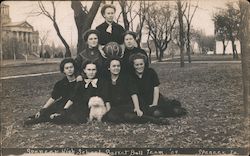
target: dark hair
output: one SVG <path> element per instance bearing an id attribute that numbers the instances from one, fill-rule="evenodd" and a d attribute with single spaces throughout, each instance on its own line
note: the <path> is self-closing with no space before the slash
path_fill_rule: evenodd
<path id="1" fill-rule="evenodd" d="M 76 69 L 76 64 L 74 60 L 75 59 L 70 58 L 66 58 L 62 60 L 59 67 L 60 67 L 60 72 L 63 73 L 64 73 L 64 67 L 66 63 L 72 63 L 74 67 L 74 74 L 76 70 L 75 67 Z"/>
<path id="2" fill-rule="evenodd" d="M 129 34 L 130 35 L 136 40 L 137 35 L 138 34 L 132 31 L 127 31 L 122 34 L 123 36 L 123 42 L 125 37 L 125 36 Z"/>
<path id="3" fill-rule="evenodd" d="M 90 64 L 94 64 L 96 67 L 97 70 L 97 63 L 90 60 L 86 60 L 88 61 L 83 62 L 81 67 L 81 71 L 86 68 L 87 65 Z"/>
<path id="4" fill-rule="evenodd" d="M 141 53 L 135 53 L 137 54 L 132 54 L 129 58 L 129 62 L 132 66 L 134 62 L 133 61 L 137 59 L 143 59 L 145 64 L 147 63 L 147 56 Z"/>
<path id="5" fill-rule="evenodd" d="M 108 69 L 110 67 L 110 63 L 114 60 L 116 60 L 120 62 L 120 66 L 122 62 L 122 59 L 118 57 L 111 57 L 113 58 L 108 58 L 106 63 L 108 64 L 106 64 Z"/>
<path id="6" fill-rule="evenodd" d="M 91 29 L 89 30 L 88 30 L 82 34 L 82 37 L 86 43 L 87 39 L 88 40 L 89 35 L 94 34 L 96 34 L 99 40 L 99 32 L 100 31 Z"/>
<path id="7" fill-rule="evenodd" d="M 105 11 L 107 8 L 111 8 L 114 9 L 115 13 L 116 11 L 116 9 L 114 5 L 110 4 L 106 4 L 102 7 L 101 12 L 102 16 L 104 16 Z"/>

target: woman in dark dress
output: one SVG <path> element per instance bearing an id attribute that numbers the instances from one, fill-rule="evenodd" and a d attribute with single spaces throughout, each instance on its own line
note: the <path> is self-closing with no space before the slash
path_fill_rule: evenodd
<path id="1" fill-rule="evenodd" d="M 157 117 L 168 117 L 181 116 L 186 114 L 187 113 L 185 109 L 181 107 L 181 105 L 179 101 L 175 100 L 170 100 L 166 98 L 160 93 L 159 88 L 160 83 L 157 74 L 154 70 L 154 69 L 146 67 L 145 64 L 147 60 L 147 57 L 142 54 L 138 53 L 130 56 L 130 61 L 134 68 L 134 71 L 133 76 L 136 82 L 135 84 L 137 85 L 139 91 L 138 95 L 140 99 L 141 108 L 145 114 L 150 115 Z"/>
<path id="2" fill-rule="evenodd" d="M 103 23 L 96 27 L 96 31 L 97 29 L 100 33 L 100 39 L 99 43 L 103 46 L 110 42 L 115 42 L 119 44 L 122 44 L 123 38 L 122 40 L 122 35 L 125 31 L 123 27 L 114 21 L 114 17 L 116 12 L 116 9 L 114 5 L 108 4 L 106 4 L 102 7 L 101 12 L 101 13 L 105 20 Z"/>
<path id="3" fill-rule="evenodd" d="M 83 81 L 81 81 L 77 82 L 77 87 L 75 96 L 71 99 L 71 105 L 75 106 L 78 110 L 74 113 L 78 115 L 78 120 L 81 124 L 82 123 L 86 122 L 89 115 L 89 113 L 88 102 L 91 97 L 97 96 L 103 99 L 104 102 L 108 111 L 110 110 L 110 106 L 108 94 L 108 86 L 107 82 L 103 79 L 97 77 L 98 70 L 97 69 L 97 64 L 94 62 L 88 60 L 84 63 L 82 68 L 83 68 L 84 77 Z"/>
<path id="4" fill-rule="evenodd" d="M 146 64 L 147 68 L 149 66 L 147 53 L 142 49 L 137 47 L 136 38 L 136 33 L 135 33 L 131 31 L 126 31 L 123 35 L 124 42 L 125 48 L 124 55 L 122 61 L 122 69 L 123 67 L 122 72 L 124 72 L 126 75 L 129 71 L 130 74 L 132 70 L 133 72 L 133 67 L 131 67 L 131 64 L 129 62 L 129 57 L 133 54 L 135 54 L 140 53 L 145 55 L 146 57 L 147 55 L 147 60 Z"/>
<path id="5" fill-rule="evenodd" d="M 75 120 L 73 113 L 69 113 L 64 115 L 63 119 L 61 118 L 62 119 L 57 118 L 61 113 L 66 111 L 67 109 L 67 112 L 74 112 L 73 107 L 69 109 L 68 103 L 69 103 L 70 98 L 74 96 L 76 87 L 75 67 L 76 67 L 74 60 L 70 58 L 68 58 L 63 60 L 60 64 L 60 70 L 65 76 L 55 84 L 50 98 L 47 101 L 43 107 L 39 112 L 34 115 L 29 117 L 24 123 L 26 125 L 30 125 L 39 123 L 44 122 L 65 123 L 69 122 L 70 123 L 76 123 Z"/>
<path id="6" fill-rule="evenodd" d="M 101 72 L 104 65 L 103 58 L 99 49 L 99 32 L 96 30 L 88 30 L 88 32 L 87 30 L 83 36 L 84 41 L 86 42 L 87 46 L 83 51 L 78 54 L 75 60 L 76 61 L 77 69 L 77 74 L 80 76 L 77 76 L 77 81 L 82 81 L 83 79 L 82 74 L 81 76 L 82 70 L 82 65 L 87 61 L 91 61 L 95 63 L 96 63 L 98 71 L 100 76 L 103 74 Z"/>
<path id="7" fill-rule="evenodd" d="M 120 60 L 119 58 L 111 58 L 113 59 L 109 60 L 109 65 L 108 69 L 110 72 L 110 76 L 108 80 L 109 90 L 109 96 L 110 100 L 111 108 L 110 112 L 107 115 L 107 120 L 113 122 L 117 123 L 126 121 L 125 120 L 124 115 L 128 112 L 133 112 L 134 110 L 138 116 L 142 116 L 142 112 L 139 108 L 139 101 L 137 95 L 138 90 L 137 89 L 134 84 L 133 80 L 129 76 L 123 75 L 120 74 L 121 69 Z"/>

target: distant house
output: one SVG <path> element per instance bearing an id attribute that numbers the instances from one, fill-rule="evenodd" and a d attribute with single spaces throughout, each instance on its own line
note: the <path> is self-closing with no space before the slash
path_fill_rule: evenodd
<path id="1" fill-rule="evenodd" d="M 10 43 L 15 44 L 8 47 L 8 48 L 12 50 L 4 50 L 3 48 L 3 55 L 8 55 L 5 53 L 12 53 L 10 52 L 14 50 L 12 49 L 21 50 L 17 53 L 27 55 L 34 54 L 38 54 L 39 39 L 39 35 L 38 31 L 35 31 L 32 25 L 31 25 L 26 21 L 16 22 L 12 22 L 10 17 L 9 14 L 9 6 L 3 3 L 1 3 L 1 19 L 2 31 L 1 29 L 3 45 L 4 44 L 8 44 Z M 5 47 L 7 46 L 9 45 L 5 45 Z"/>

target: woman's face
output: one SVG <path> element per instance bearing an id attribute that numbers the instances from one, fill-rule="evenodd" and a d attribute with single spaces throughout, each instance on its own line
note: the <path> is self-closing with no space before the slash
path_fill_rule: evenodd
<path id="1" fill-rule="evenodd" d="M 145 63 L 143 59 L 136 59 L 132 62 L 134 62 L 134 66 L 133 64 L 136 73 L 141 74 L 142 74 L 145 68 Z"/>
<path id="2" fill-rule="evenodd" d="M 87 64 L 83 71 L 84 71 L 84 72 L 86 75 L 88 79 L 92 79 L 95 78 L 97 72 L 97 68 L 95 64 Z"/>
<path id="3" fill-rule="evenodd" d="M 121 69 L 120 61 L 116 60 L 112 60 L 110 63 L 110 65 L 109 69 L 111 73 L 111 74 L 118 75 L 120 73 Z"/>
<path id="4" fill-rule="evenodd" d="M 90 49 L 91 48 L 97 47 L 98 43 L 98 36 L 95 34 L 91 34 L 88 36 L 87 43 Z"/>
<path id="5" fill-rule="evenodd" d="M 135 40 L 131 34 L 126 34 L 124 37 L 124 43 L 127 48 L 133 48 L 135 44 Z"/>
<path id="6" fill-rule="evenodd" d="M 64 66 L 64 74 L 67 76 L 72 76 L 74 73 L 74 67 L 73 63 L 69 62 L 70 63 L 66 63 Z"/>
<path id="7" fill-rule="evenodd" d="M 110 23 L 113 22 L 114 17 L 115 13 L 115 10 L 112 8 L 106 8 L 103 17 L 104 15 L 105 20 Z"/>

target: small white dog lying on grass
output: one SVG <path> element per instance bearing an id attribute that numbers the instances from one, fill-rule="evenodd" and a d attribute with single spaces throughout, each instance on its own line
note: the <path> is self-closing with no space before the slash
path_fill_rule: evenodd
<path id="1" fill-rule="evenodd" d="M 95 97 L 91 97 L 89 100 L 88 105 L 90 109 L 89 117 L 89 121 L 93 121 L 93 119 L 97 119 L 97 121 L 101 122 L 103 116 L 106 114 L 107 110 L 107 109 L 104 103 L 103 99 L 97 96 L 93 96 Z"/>

